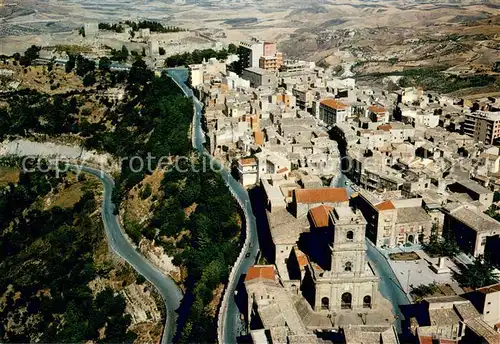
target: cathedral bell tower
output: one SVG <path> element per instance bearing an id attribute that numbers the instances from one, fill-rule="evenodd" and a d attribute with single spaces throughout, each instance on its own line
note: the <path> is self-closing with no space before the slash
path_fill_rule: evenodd
<path id="1" fill-rule="evenodd" d="M 362 214 L 348 207 L 335 207 L 329 214 L 330 219 L 329 230 L 333 231 L 333 241 L 331 245 L 331 266 L 329 271 L 325 271 L 320 274 L 315 275 L 315 296 L 314 309 L 321 312 L 336 313 L 356 310 L 371 309 L 375 307 L 378 294 L 378 279 L 367 262 L 366 257 L 365 228 L 367 224 Z"/>

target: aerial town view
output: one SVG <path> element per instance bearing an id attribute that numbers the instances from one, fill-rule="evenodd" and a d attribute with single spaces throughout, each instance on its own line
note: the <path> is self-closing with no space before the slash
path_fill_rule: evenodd
<path id="1" fill-rule="evenodd" d="M 179 343 L 492 344 L 500 344 L 500 0 L 0 0 L 0 343 Z"/>

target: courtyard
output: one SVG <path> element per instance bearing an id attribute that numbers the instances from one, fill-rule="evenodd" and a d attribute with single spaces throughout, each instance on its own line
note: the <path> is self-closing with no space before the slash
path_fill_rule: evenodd
<path id="1" fill-rule="evenodd" d="M 443 265 L 450 271 L 443 273 L 437 273 L 430 268 L 434 265 L 437 266 L 439 262 L 439 258 L 431 258 L 418 246 L 410 246 L 383 250 L 387 257 L 390 255 L 396 259 L 394 260 L 389 258 L 388 262 L 404 291 L 411 300 L 412 296 L 410 294 L 412 287 L 417 287 L 421 285 L 429 285 L 434 283 L 441 286 L 441 291 L 446 294 L 450 289 L 457 294 L 462 294 L 463 290 L 453 278 L 451 272 L 459 270 L 454 262 L 447 257 L 443 257 Z M 406 258 L 409 260 L 404 260 Z"/>

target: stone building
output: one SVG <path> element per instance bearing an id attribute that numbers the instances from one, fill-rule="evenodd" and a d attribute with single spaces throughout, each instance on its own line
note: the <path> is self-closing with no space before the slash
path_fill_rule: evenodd
<path id="1" fill-rule="evenodd" d="M 379 279 L 367 260 L 365 235 L 366 221 L 361 213 L 349 207 L 346 190 L 333 188 L 299 189 L 291 186 L 291 181 L 287 181 L 280 189 L 276 184 L 276 195 L 269 192 L 270 185 L 264 185 L 268 203 L 279 197 L 278 190 L 282 192 L 282 200 L 288 199 L 291 190 L 293 194 L 289 209 L 282 207 L 271 212 L 266 211 L 271 237 L 264 242 L 272 245 L 272 256 L 265 255 L 275 265 L 251 267 L 245 281 L 248 298 L 248 311 L 252 337 L 256 343 L 263 337 L 261 327 L 273 342 L 318 342 L 317 334 L 332 332 L 343 334 L 353 342 L 364 332 L 372 338 L 384 338 L 381 343 L 395 343 L 397 339 L 392 328 L 394 318 L 391 305 L 378 291 Z M 298 203 L 300 215 L 292 214 Z M 268 250 L 262 245 L 263 252 Z"/>
<path id="2" fill-rule="evenodd" d="M 257 183 L 258 167 L 257 160 L 254 158 L 245 158 L 243 159 L 239 159 L 237 163 L 237 168 L 239 179 L 243 186 L 248 186 L 253 185 Z"/>
<path id="3" fill-rule="evenodd" d="M 99 27 L 97 22 L 96 24 L 95 22 L 93 23 L 84 23 L 84 29 L 85 37 L 90 38 L 94 38 L 98 35 L 99 31 Z"/>
<path id="4" fill-rule="evenodd" d="M 430 237 L 434 221 L 422 206 L 422 198 L 402 199 L 381 199 L 368 191 L 362 190 L 354 200 L 354 204 L 362 212 L 365 217 L 370 220 L 367 226 L 367 236 L 376 246 L 380 247 L 384 246 L 391 247 L 408 243 L 414 244 L 427 242 Z"/>
<path id="5" fill-rule="evenodd" d="M 258 67 L 250 67 L 245 69 L 242 73 L 242 78 L 250 82 L 250 87 L 257 88 L 262 86 L 267 87 L 272 86 L 277 84 L 277 79 L 276 75 L 272 72 Z"/>
<path id="6" fill-rule="evenodd" d="M 494 284 L 496 285 L 487 286 L 468 293 L 463 296 L 472 302 L 472 303 L 481 315 L 481 319 L 485 321 L 490 326 L 495 328 L 495 330 L 500 331 L 500 284 Z"/>
<path id="7" fill-rule="evenodd" d="M 443 232 L 452 234 L 455 238 L 460 248 L 465 252 L 477 256 L 488 254 L 497 249 L 491 242 L 494 238 L 498 238 L 500 234 L 500 222 L 483 213 L 482 208 L 472 204 L 462 204 L 457 202 L 448 204 L 442 209 L 445 215 Z"/>
<path id="8" fill-rule="evenodd" d="M 328 243 L 331 249 L 330 265 L 329 270 L 313 269 L 312 275 L 315 291 L 315 295 L 313 307 L 315 311 L 331 314 L 346 311 L 359 311 L 375 309 L 380 296 L 378 292 L 378 278 L 368 264 L 366 258 L 365 230 L 366 222 L 361 213 L 353 211 L 350 207 L 336 207 L 330 213 L 330 221 L 333 232 L 333 242 Z"/>

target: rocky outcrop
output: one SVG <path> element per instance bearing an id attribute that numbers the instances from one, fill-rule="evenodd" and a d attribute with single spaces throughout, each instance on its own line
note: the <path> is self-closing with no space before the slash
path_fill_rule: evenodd
<path id="1" fill-rule="evenodd" d="M 158 323 L 162 321 L 161 313 L 156 304 L 154 297 L 151 292 L 152 288 L 146 284 L 139 285 L 133 284 L 124 288 L 121 292 L 126 301 L 126 313 L 130 315 L 132 319 L 131 326 L 146 322 Z"/>
<path id="2" fill-rule="evenodd" d="M 173 258 L 169 256 L 165 253 L 163 248 L 159 246 L 155 246 L 154 242 L 146 239 L 142 239 L 139 245 L 139 248 L 142 254 L 156 267 L 166 274 L 171 276 L 175 280 L 179 283 L 179 278 L 181 274 L 180 268 L 176 266 L 172 263 Z"/>

